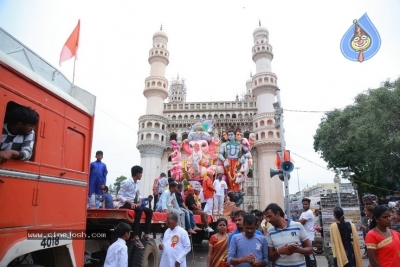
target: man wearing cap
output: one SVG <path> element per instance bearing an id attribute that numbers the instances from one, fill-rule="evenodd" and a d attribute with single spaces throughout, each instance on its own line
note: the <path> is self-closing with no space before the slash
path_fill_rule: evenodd
<path id="1" fill-rule="evenodd" d="M 185 201 L 185 204 L 193 213 L 194 214 L 200 215 L 204 224 L 205 228 L 204 230 L 208 232 L 214 232 L 214 231 L 210 226 L 209 228 L 207 213 L 204 212 L 201 208 L 197 206 L 194 194 L 194 189 L 193 187 L 189 187 L 188 192 L 188 194 Z"/>
<path id="2" fill-rule="evenodd" d="M 158 193 L 158 189 L 157 184 L 158 186 L 158 181 L 161 179 L 159 178 L 166 177 L 166 174 L 162 172 L 159 177 L 155 178 L 153 184 L 153 189 L 152 187 L 153 192 L 154 202 L 154 206 L 153 210 L 155 211 L 157 202 L 158 202 L 159 195 Z"/>

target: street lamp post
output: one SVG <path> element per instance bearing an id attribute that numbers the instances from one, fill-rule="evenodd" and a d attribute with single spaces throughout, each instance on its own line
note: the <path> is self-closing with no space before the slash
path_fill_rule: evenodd
<path id="1" fill-rule="evenodd" d="M 337 173 L 334 178 L 334 182 L 337 186 L 337 190 L 338 200 L 339 207 L 341 207 L 340 191 L 340 185 L 341 179 Z"/>
<path id="2" fill-rule="evenodd" d="M 299 171 L 300 167 L 295 167 L 295 168 L 297 171 L 298 185 L 298 192 L 300 192 L 300 187 L 299 180 L 299 176 L 298 169 Z"/>
<path id="3" fill-rule="evenodd" d="M 279 87 L 276 91 L 277 101 L 279 102 L 274 103 L 273 106 L 275 110 L 275 121 L 279 123 L 280 138 L 281 144 L 281 150 L 282 152 L 280 158 L 281 156 L 281 162 L 283 162 L 284 154 L 284 150 L 286 145 L 285 142 L 284 134 L 283 119 L 283 109 L 281 106 L 280 94 L 280 90 Z M 289 219 L 290 216 L 290 209 L 289 194 L 288 173 L 284 172 L 283 173 L 284 178 L 285 196 L 285 204 L 286 214 Z M 274 126 L 277 128 L 278 124 Z"/>

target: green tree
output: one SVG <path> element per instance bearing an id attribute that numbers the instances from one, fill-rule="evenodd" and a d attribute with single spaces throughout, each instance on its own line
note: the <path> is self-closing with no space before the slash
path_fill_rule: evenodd
<path id="1" fill-rule="evenodd" d="M 119 176 L 121 177 L 116 178 L 116 180 L 114 184 L 114 188 L 115 187 L 114 189 L 116 192 L 117 195 L 120 189 L 120 186 L 122 181 L 127 179 L 127 177 L 123 176 Z"/>
<path id="2" fill-rule="evenodd" d="M 336 109 L 325 114 L 314 136 L 314 148 L 328 164 L 328 167 L 343 173 L 344 177 L 357 184 L 359 191 L 367 191 L 380 195 L 386 195 L 395 190 L 399 190 L 400 184 L 400 78 L 393 82 L 387 81 L 382 83 L 378 89 L 370 89 L 356 96 L 354 104 L 340 110 Z"/>

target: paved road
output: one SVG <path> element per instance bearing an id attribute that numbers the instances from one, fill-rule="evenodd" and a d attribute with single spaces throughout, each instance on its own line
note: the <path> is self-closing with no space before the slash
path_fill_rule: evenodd
<path id="1" fill-rule="evenodd" d="M 187 256 L 187 267 L 206 267 L 207 265 L 208 245 L 208 241 L 203 241 L 202 244 L 198 245 L 194 244 L 194 248 Z M 320 267 L 328 267 L 328 264 L 326 259 L 324 255 L 322 254 L 323 255 L 318 255 L 316 256 L 317 262 L 317 266 Z M 363 263 L 363 267 L 368 267 L 368 260 L 364 258 Z M 193 258 L 193 253 L 194 255 L 194 262 L 192 262 Z"/>

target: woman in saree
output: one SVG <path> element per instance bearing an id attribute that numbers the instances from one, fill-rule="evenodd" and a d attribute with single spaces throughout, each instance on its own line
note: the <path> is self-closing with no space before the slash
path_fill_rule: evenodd
<path id="1" fill-rule="evenodd" d="M 356 228 L 354 224 L 349 222 L 345 222 L 344 213 L 343 209 L 340 207 L 336 207 L 333 212 L 336 222 L 331 224 L 330 229 L 330 234 L 331 238 L 332 248 L 333 255 L 335 259 L 334 264 L 335 267 L 363 267 L 362 259 L 360 251 L 360 246 L 357 232 Z"/>
<path id="2" fill-rule="evenodd" d="M 217 227 L 217 234 L 212 235 L 209 241 L 209 250 L 207 262 L 207 267 L 228 267 L 227 261 L 228 245 L 227 222 L 226 218 L 219 218 L 216 223 Z"/>
<path id="3" fill-rule="evenodd" d="M 373 212 L 373 216 L 370 225 L 370 230 L 367 234 L 365 240 L 368 252 L 369 262 L 372 267 L 396 267 L 400 266 L 400 242 L 399 235 L 394 231 L 390 229 L 390 215 L 389 208 L 383 205 L 379 205 L 374 207 Z"/>

